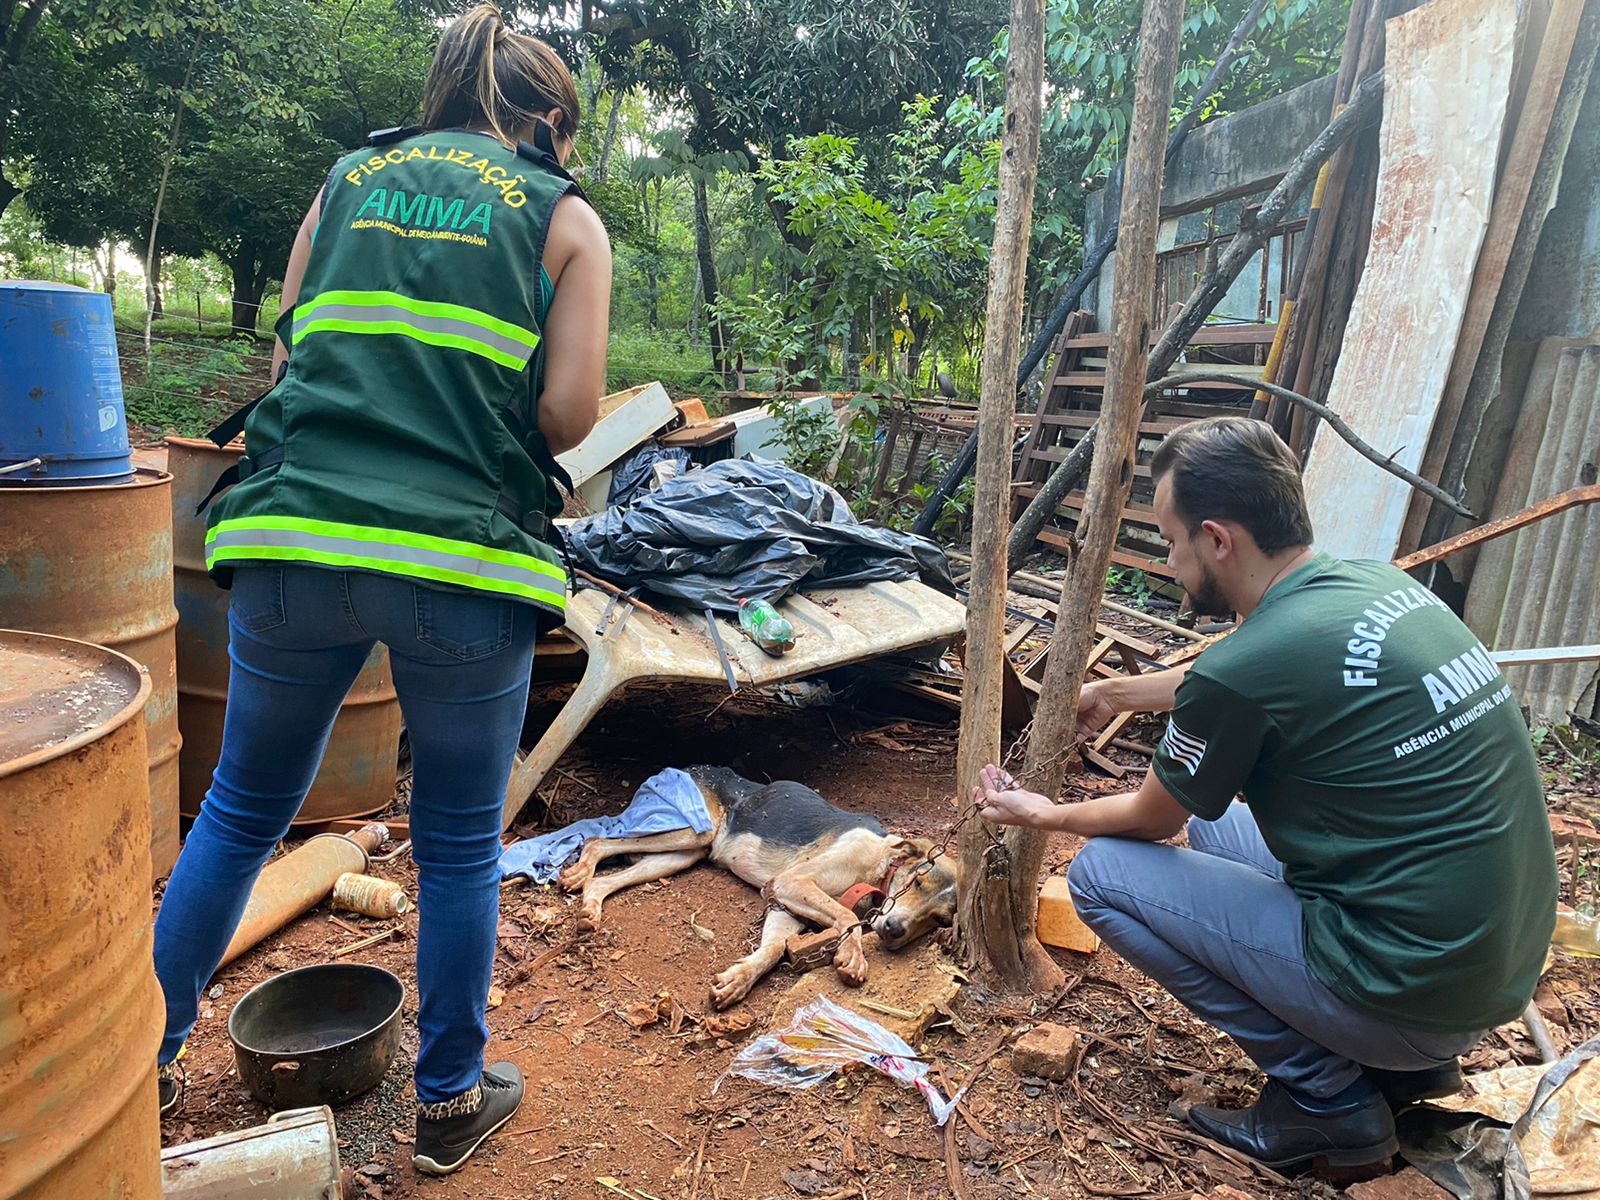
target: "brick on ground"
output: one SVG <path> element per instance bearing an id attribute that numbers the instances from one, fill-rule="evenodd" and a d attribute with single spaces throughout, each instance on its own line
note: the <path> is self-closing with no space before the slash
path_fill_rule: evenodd
<path id="1" fill-rule="evenodd" d="M 1068 1079 L 1077 1059 L 1077 1029 L 1052 1023 L 1044 1023 L 1031 1029 L 1018 1040 L 1013 1049 L 1012 1066 L 1018 1074 L 1054 1080 Z"/>
<path id="2" fill-rule="evenodd" d="M 1345 1190 L 1345 1195 L 1351 1200 L 1453 1200 L 1451 1194 L 1414 1167 L 1408 1166 L 1396 1174 L 1354 1184 Z"/>

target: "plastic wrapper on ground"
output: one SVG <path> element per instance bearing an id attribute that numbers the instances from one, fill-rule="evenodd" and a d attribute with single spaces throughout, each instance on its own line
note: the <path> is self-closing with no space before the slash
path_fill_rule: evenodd
<path id="1" fill-rule="evenodd" d="M 806 1090 L 832 1077 L 841 1068 L 855 1064 L 868 1065 L 904 1086 L 923 1093 L 937 1125 L 943 1126 L 965 1093 L 964 1087 L 947 1100 L 927 1077 L 928 1068 L 909 1044 L 880 1025 L 823 997 L 797 1011 L 789 1028 L 757 1039 L 738 1054 L 716 1085 L 719 1089 L 728 1075 L 737 1075 L 766 1085 L 793 1090 Z"/>

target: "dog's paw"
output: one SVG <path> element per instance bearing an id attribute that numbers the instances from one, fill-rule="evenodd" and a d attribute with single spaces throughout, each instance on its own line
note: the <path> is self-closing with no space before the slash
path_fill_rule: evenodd
<path id="1" fill-rule="evenodd" d="M 868 963 L 859 930 L 844 937 L 832 959 L 836 972 L 843 982 L 850 986 L 861 986 L 868 978 Z"/>
<path id="2" fill-rule="evenodd" d="M 599 898 L 585 900 L 582 904 L 576 926 L 579 932 L 592 932 L 599 929 L 601 921 L 602 903 Z"/>
<path id="3" fill-rule="evenodd" d="M 715 977 L 711 991 L 711 1001 L 714 1008 L 721 1010 L 729 1007 L 745 997 L 754 985 L 758 977 L 741 964 L 736 964 Z"/>
<path id="4" fill-rule="evenodd" d="M 565 891 L 572 892 L 579 891 L 595 876 L 595 865 L 581 858 L 562 870 L 557 879 L 558 886 Z"/>

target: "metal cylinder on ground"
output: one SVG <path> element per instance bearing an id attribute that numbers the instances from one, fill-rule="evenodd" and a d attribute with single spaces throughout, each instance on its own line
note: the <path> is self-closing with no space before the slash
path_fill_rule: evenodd
<path id="1" fill-rule="evenodd" d="M 127 481 L 132 472 L 111 297 L 68 284 L 40 281 L 7 281 L 0 284 L 0 384 L 0 486 Z"/>
<path id="2" fill-rule="evenodd" d="M 144 715 L 148 742 L 151 865 L 156 878 L 169 873 L 179 848 L 177 682 L 174 633 L 178 615 L 173 603 L 170 475 L 139 469 L 130 483 L 55 487 L 0 487 L 0 626 L 77 638 L 123 652 L 149 670 L 152 694 Z"/>
<path id="3" fill-rule="evenodd" d="M 268 864 L 262 871 L 253 888 L 238 927 L 221 961 L 224 966 L 329 896 L 338 878 L 345 873 L 365 874 L 369 854 L 387 840 L 389 830 L 380 823 L 372 823 L 348 835 L 325 834 L 309 839 L 303 845 Z"/>
<path id="4" fill-rule="evenodd" d="M 165 1200 L 343 1200 L 350 1192 L 341 1167 L 334 1117 L 327 1106 L 278 1112 L 265 1124 L 170 1148 L 161 1152 L 162 1194 Z"/>
<path id="5" fill-rule="evenodd" d="M 163 1024 L 163 1003 L 152 965 L 147 747 L 143 713 L 154 691 L 147 673 L 128 657 L 86 643 L 32 633 L 0 631 L 0 906 L 5 934 L 0 939 L 0 1196 L 15 1200 L 115 1196 L 123 1200 L 155 1200 L 161 1195 L 156 1057 Z"/>
<path id="6" fill-rule="evenodd" d="M 176 644 L 179 725 L 183 736 L 179 784 L 181 813 L 196 816 L 219 758 L 229 673 L 227 609 L 229 595 L 210 580 L 205 568 L 206 515 L 195 511 L 222 472 L 239 461 L 244 449 L 237 444 L 220 449 L 206 439 L 168 438 L 168 468 L 174 480 L 171 498 L 174 548 L 174 582 L 178 621 Z M 349 691 L 334 725 L 316 778 L 295 822 L 309 824 L 373 814 L 393 799 L 401 718 L 386 649 L 378 645 Z"/>
<path id="7" fill-rule="evenodd" d="M 334 907 L 377 918 L 391 918 L 403 915 L 410 909 L 410 901 L 400 884 L 368 875 L 348 872 L 336 878 L 331 896 Z"/>

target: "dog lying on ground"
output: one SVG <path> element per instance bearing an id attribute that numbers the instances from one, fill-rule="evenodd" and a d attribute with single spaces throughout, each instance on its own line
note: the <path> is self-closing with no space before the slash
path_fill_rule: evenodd
<path id="1" fill-rule="evenodd" d="M 774 905 L 766 915 L 758 949 L 717 976 L 710 997 L 718 1010 L 734 1004 L 783 959 L 787 938 L 805 929 L 805 922 L 845 933 L 832 962 L 844 981 L 857 986 L 867 979 L 868 967 L 856 914 L 842 899 L 876 888 L 892 896 L 934 849 L 930 840 L 890 835 L 875 817 L 834 807 L 815 791 L 796 782 L 754 783 L 725 768 L 701 766 L 687 769 L 701 791 L 712 819 L 712 830 L 702 834 L 689 830 L 619 839 L 591 838 L 557 880 L 566 891 L 582 891 L 581 929 L 598 929 L 604 901 L 620 889 L 679 873 L 706 858 L 755 887 Z M 953 858 L 941 856 L 907 886 L 904 894 L 870 923 L 881 944 L 892 951 L 955 919 L 958 874 Z M 638 856 L 631 867 L 597 876 L 599 862 L 619 855 Z"/>

